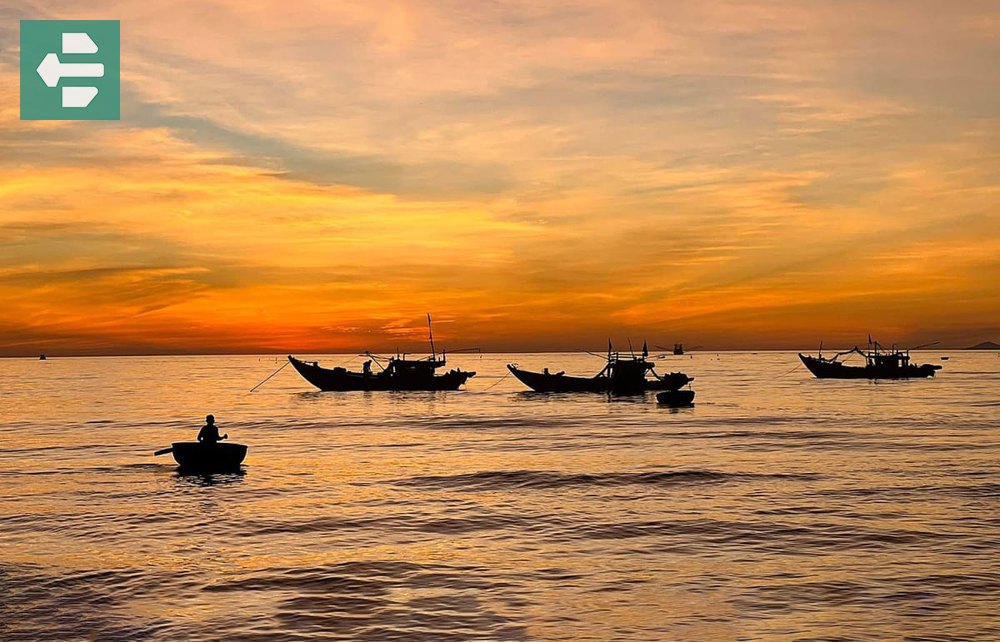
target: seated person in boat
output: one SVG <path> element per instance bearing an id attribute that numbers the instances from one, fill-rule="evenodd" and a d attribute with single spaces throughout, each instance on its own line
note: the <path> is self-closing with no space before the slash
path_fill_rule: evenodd
<path id="1" fill-rule="evenodd" d="M 218 428 L 215 424 L 215 420 L 214 415 L 210 414 L 206 416 L 206 425 L 201 428 L 198 435 L 198 441 L 202 443 L 213 444 L 228 438 L 228 434 L 220 436 Z"/>

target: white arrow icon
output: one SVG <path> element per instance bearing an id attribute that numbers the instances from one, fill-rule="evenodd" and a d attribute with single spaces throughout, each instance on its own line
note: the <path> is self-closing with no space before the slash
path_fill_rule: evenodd
<path id="1" fill-rule="evenodd" d="M 104 63 L 64 63 L 59 61 L 57 54 L 49 52 L 37 68 L 39 75 L 48 87 L 56 87 L 61 77 L 104 77 Z"/>
<path id="2" fill-rule="evenodd" d="M 56 53 L 48 53 L 36 70 L 47 87 L 56 87 L 61 78 L 90 77 L 104 77 L 104 67 L 103 63 L 61 63 Z M 98 52 L 98 47 L 86 33 L 62 33 L 62 49 L 64 54 L 91 54 Z M 62 87 L 62 107 L 82 108 L 88 106 L 98 92 L 97 87 Z"/>

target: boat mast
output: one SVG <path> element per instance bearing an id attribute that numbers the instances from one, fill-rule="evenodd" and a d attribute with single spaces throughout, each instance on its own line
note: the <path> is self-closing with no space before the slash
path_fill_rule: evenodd
<path id="1" fill-rule="evenodd" d="M 432 351 L 432 361 L 436 361 L 436 353 L 434 343 L 432 330 L 431 325 L 431 316 L 428 311 L 427 316 L 427 321 L 428 325 L 430 346 Z"/>
<path id="2" fill-rule="evenodd" d="M 606 365 L 598 375 L 598 377 L 607 373 L 610 377 L 612 366 L 612 342 L 609 336 L 608 341 L 608 348 Z"/>

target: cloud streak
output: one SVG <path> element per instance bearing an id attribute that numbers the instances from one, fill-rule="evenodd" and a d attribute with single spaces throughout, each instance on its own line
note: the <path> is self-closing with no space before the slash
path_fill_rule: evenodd
<path id="1" fill-rule="evenodd" d="M 393 348 L 428 308 L 444 321 L 441 340 L 500 349 L 578 348 L 624 334 L 721 347 L 794 347 L 825 339 L 852 343 L 869 330 L 899 342 L 944 337 L 959 343 L 988 337 L 1000 312 L 997 193 L 1000 170 L 1000 84 L 994 72 L 1000 14 L 991 2 L 787 2 L 466 3 L 449 2 L 305 3 L 294 13 L 278 2 L 112 2 L 103 9 L 123 22 L 123 120 L 119 123 L 33 123 L 17 121 L 14 18 L 93 18 L 88 4 L 18 3 L 4 11 L 0 41 L 0 293 L 8 303 L 0 317 L 0 354 L 163 351 L 347 350 Z"/>

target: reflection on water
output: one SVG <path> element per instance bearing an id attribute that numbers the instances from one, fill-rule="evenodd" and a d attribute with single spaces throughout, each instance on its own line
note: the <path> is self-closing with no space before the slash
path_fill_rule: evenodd
<path id="1" fill-rule="evenodd" d="M 679 406 L 675 406 L 660 404 L 661 410 L 673 415 L 685 413 L 693 413 L 696 405 L 693 403 L 689 405 Z"/>
<path id="2" fill-rule="evenodd" d="M 696 407 L 658 407 L 653 396 L 538 395 L 504 374 L 507 361 L 579 372 L 593 370 L 592 357 L 571 355 L 454 355 L 448 364 L 480 372 L 464 392 L 318 393 L 287 369 L 254 393 L 247 391 L 277 367 L 272 358 L 226 357 L 0 360 L 0 639 L 201 640 L 479 640 L 1000 639 L 995 600 L 1000 591 L 1000 442 L 995 438 L 1000 411 L 998 361 L 993 354 L 956 354 L 934 380 L 875 383 L 812 380 L 791 353 L 719 354 L 664 358 L 661 369 L 695 375 Z M 206 412 L 215 412 L 222 431 L 252 448 L 240 473 L 185 475 L 152 451 L 172 442 L 193 439 Z"/>
<path id="3" fill-rule="evenodd" d="M 223 473 L 208 473 L 178 469 L 176 473 L 176 477 L 179 482 L 184 484 L 202 486 L 210 486 L 232 484 L 242 482 L 246 473 L 245 469 L 241 469 L 234 471 Z"/>

